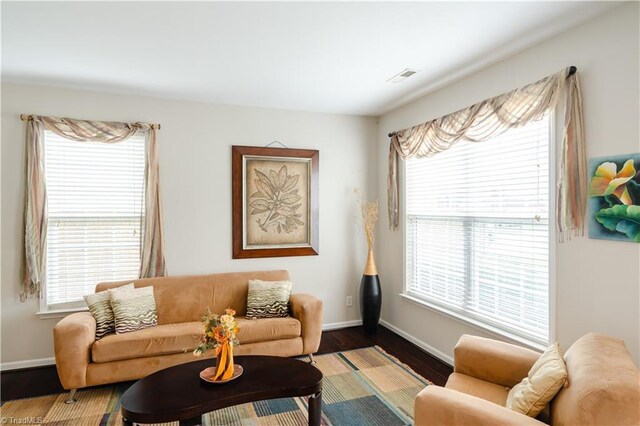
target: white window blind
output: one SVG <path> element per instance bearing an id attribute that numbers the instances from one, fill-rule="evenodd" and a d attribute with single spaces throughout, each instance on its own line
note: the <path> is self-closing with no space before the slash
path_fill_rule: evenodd
<path id="1" fill-rule="evenodd" d="M 550 120 L 546 117 L 484 142 L 460 142 L 451 149 L 428 158 L 408 160 L 406 164 L 406 293 L 459 316 L 538 344 L 547 344 L 549 337 L 549 185 Z"/>
<path id="2" fill-rule="evenodd" d="M 104 281 L 133 279 L 138 277 L 140 264 L 140 253 L 144 206 L 145 134 L 139 134 L 119 143 L 82 142 L 68 140 L 50 131 L 44 132 L 45 169 L 48 209 L 45 291 L 46 309 L 60 309 L 84 306 L 82 296 L 93 292 L 97 283 Z"/>

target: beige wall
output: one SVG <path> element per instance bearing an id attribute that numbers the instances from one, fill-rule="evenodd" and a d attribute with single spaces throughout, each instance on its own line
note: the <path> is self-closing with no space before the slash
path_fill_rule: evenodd
<path id="1" fill-rule="evenodd" d="M 366 245 L 358 224 L 353 189 L 359 186 L 368 197 L 375 197 L 377 168 L 376 138 L 376 123 L 373 118 L 215 105 L 30 86 L 4 84 L 2 88 L 2 220 L 1 323 L 1 363 L 52 357 L 52 328 L 57 319 L 42 320 L 35 316 L 39 303 L 35 300 L 19 303 L 18 293 L 24 177 L 24 125 L 19 119 L 20 112 L 108 120 L 160 122 L 162 126 L 159 136 L 160 163 L 168 268 L 171 275 L 288 268 L 294 283 L 294 291 L 316 294 L 325 302 L 324 323 L 328 324 L 358 320 L 357 292 L 366 256 Z M 231 260 L 231 145 L 264 146 L 275 139 L 292 148 L 320 149 L 320 255 L 305 257 Z M 346 295 L 354 296 L 355 307 L 345 308 Z"/>
<path id="2" fill-rule="evenodd" d="M 378 167 L 378 197 L 386 201 L 386 172 L 389 140 L 386 133 L 433 119 L 481 100 L 519 87 L 570 65 L 577 65 L 582 86 L 588 157 L 640 152 L 639 109 L 639 37 L 638 2 L 632 2 L 501 62 L 482 70 L 381 117 L 379 128 Z M 640 360 L 640 244 L 589 239 L 585 236 L 563 244 L 556 244 L 554 261 L 556 286 L 555 297 L 555 334 L 564 349 L 586 332 L 597 331 L 624 339 L 636 363 Z M 403 251 L 402 232 L 388 232 L 388 218 L 384 215 L 379 227 L 378 252 L 379 270 L 384 291 L 383 319 L 449 361 L 455 344 L 462 333 L 486 335 L 479 330 L 405 300 L 398 295 L 403 290 Z"/>

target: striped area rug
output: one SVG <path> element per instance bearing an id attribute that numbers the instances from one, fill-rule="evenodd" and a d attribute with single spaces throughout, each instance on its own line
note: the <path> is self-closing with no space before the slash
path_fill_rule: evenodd
<path id="1" fill-rule="evenodd" d="M 360 349 L 316 356 L 317 366 L 323 373 L 323 425 L 339 425 L 358 426 L 383 425 L 388 426 L 413 424 L 413 404 L 416 394 L 430 383 L 378 347 Z M 3 402 L 0 411 L 2 419 L 14 418 L 24 423 L 47 426 L 78 425 L 121 425 L 120 398 L 130 384 L 121 384 L 87 389 L 79 391 L 77 403 L 69 405 L 63 403 L 67 394 L 61 394 Z M 307 424 L 307 398 L 284 398 L 239 405 L 203 415 L 204 425 L 279 425 L 294 426 Z M 162 425 L 178 425 L 174 422 Z"/>

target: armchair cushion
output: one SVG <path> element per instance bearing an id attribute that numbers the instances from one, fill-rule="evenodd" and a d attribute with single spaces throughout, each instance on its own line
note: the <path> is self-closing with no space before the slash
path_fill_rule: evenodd
<path id="1" fill-rule="evenodd" d="M 567 370 L 560 351 L 559 344 L 555 343 L 547 348 L 543 355 L 539 358 L 531 369 L 528 375 L 522 381 L 510 390 L 507 397 L 506 407 L 532 417 L 536 417 L 555 396 L 560 389 L 567 383 Z"/>
<path id="2" fill-rule="evenodd" d="M 451 389 L 430 385 L 421 391 L 415 399 L 415 415 L 414 419 L 415 425 L 474 425 L 479 426 L 483 425 L 522 426 L 544 426 L 542 422 L 489 401 Z"/>

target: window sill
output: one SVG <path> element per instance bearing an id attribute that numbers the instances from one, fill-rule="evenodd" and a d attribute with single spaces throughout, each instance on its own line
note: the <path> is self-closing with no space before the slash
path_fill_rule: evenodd
<path id="1" fill-rule="evenodd" d="M 510 343 L 520 345 L 539 352 L 543 352 L 547 346 L 529 340 L 524 338 L 504 331 L 492 326 L 470 318 L 465 317 L 459 314 L 415 297 L 405 293 L 400 293 L 399 296 L 411 302 L 434 312 L 445 316 L 461 323 L 472 327 L 502 340 L 506 340 Z"/>
<path id="2" fill-rule="evenodd" d="M 67 316 L 73 313 L 82 312 L 88 312 L 88 308 L 71 308 L 67 309 L 47 310 L 37 312 L 36 315 L 40 319 L 51 319 L 62 318 Z"/>

